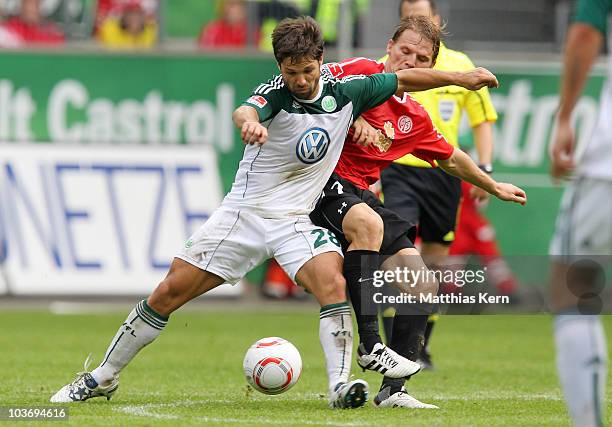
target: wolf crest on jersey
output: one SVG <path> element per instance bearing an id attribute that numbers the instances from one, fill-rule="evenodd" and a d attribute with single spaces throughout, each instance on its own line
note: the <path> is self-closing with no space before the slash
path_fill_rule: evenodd
<path id="1" fill-rule="evenodd" d="M 268 129 L 268 140 L 263 146 L 247 145 L 232 188 L 223 201 L 223 206 L 239 209 L 249 209 L 266 218 L 275 218 L 309 214 L 313 209 L 337 163 L 348 131 L 354 119 L 364 111 L 380 104 L 397 91 L 397 77 L 393 74 L 378 74 L 374 76 L 355 75 L 339 79 L 322 72 L 317 95 L 311 100 L 298 99 L 290 93 L 279 76 L 257 87 L 250 98 L 242 104 L 256 109 L 260 120 Z M 253 97 L 263 97 L 266 103 L 252 102 Z"/>

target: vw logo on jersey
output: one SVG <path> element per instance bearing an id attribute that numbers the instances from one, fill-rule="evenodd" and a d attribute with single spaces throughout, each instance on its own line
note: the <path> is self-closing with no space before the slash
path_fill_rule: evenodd
<path id="1" fill-rule="evenodd" d="M 328 132 L 324 129 L 317 127 L 309 129 L 303 133 L 296 147 L 296 153 L 299 160 L 307 164 L 312 164 L 318 162 L 326 155 L 330 142 L 330 138 Z"/>

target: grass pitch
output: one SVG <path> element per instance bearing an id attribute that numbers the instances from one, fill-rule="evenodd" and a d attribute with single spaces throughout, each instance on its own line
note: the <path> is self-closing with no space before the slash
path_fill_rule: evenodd
<path id="1" fill-rule="evenodd" d="M 437 404 L 441 410 L 376 409 L 370 403 L 358 410 L 331 410 L 327 408 L 325 371 L 322 351 L 318 342 L 318 312 L 300 309 L 295 312 L 264 313 L 260 312 L 177 312 L 158 340 L 143 350 L 121 376 L 121 386 L 111 402 L 97 398 L 81 404 L 69 405 L 69 425 L 163 425 L 316 426 L 509 426 L 570 425 L 555 374 L 551 318 L 547 316 L 445 316 L 439 321 L 432 345 L 437 371 L 420 373 L 409 382 L 409 391 L 421 400 Z M 56 315 L 42 311 L 9 311 L 0 314 L 0 405 L 46 405 L 50 396 L 80 370 L 87 353 L 92 352 L 96 362 L 102 357 L 107 345 L 127 313 L 80 315 Z M 280 396 L 267 396 L 248 390 L 242 372 L 242 357 L 251 343 L 264 336 L 281 336 L 293 342 L 301 350 L 304 366 L 302 376 L 295 388 Z M 371 397 L 378 390 L 380 375 L 373 373 L 362 374 L 354 363 L 353 373 L 367 380 L 371 387 Z M 606 317 L 608 342 L 612 342 L 612 317 Z M 607 403 L 607 424 L 612 424 L 612 410 Z M 608 397 L 612 383 L 608 380 Z"/>

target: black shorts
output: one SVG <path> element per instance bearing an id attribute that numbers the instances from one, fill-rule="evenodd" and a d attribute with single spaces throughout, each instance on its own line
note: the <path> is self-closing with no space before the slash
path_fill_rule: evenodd
<path id="1" fill-rule="evenodd" d="M 352 206 L 361 203 L 365 203 L 371 208 L 382 218 L 384 225 L 384 234 L 380 252 L 384 255 L 393 255 L 402 249 L 414 247 L 412 240 L 416 235 L 415 225 L 403 219 L 393 211 L 386 209 L 376 195 L 370 191 L 361 189 L 334 173 L 330 178 L 324 188 L 323 195 L 310 215 L 311 219 L 315 225 L 329 229 L 337 236 L 342 246 L 343 252 L 347 250 L 349 243 L 346 239 L 342 230 L 342 222 L 346 214 Z"/>
<path id="2" fill-rule="evenodd" d="M 438 243 L 449 245 L 453 242 L 458 210 L 461 197 L 461 180 L 448 174 L 439 168 L 425 168 L 408 166 L 397 164 L 392 164 L 381 173 L 381 181 L 384 194 L 385 206 L 397 213 L 407 221 L 418 224 L 418 233 L 424 242 Z"/>

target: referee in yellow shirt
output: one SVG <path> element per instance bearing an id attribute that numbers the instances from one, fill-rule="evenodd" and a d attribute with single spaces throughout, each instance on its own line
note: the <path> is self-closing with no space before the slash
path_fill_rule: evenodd
<path id="1" fill-rule="evenodd" d="M 411 155 L 407 155 L 395 162 L 381 173 L 382 188 L 385 196 L 385 207 L 392 209 L 406 219 L 419 225 L 419 235 L 422 241 L 421 255 L 430 268 L 434 268 L 444 260 L 453 241 L 461 192 L 460 180 L 437 168 L 431 168 L 429 164 Z M 497 114 L 491 102 L 487 87 L 475 92 L 455 86 L 448 86 L 442 88 L 411 94 L 428 112 L 436 128 L 453 146 L 458 146 L 459 127 L 463 112 L 466 112 L 474 134 L 474 139 L 481 169 L 488 173 L 492 172 L 492 150 L 493 130 L 492 125 L 497 119 Z M 439 53 L 434 69 L 449 71 L 461 71 L 475 68 L 474 65 L 465 53 L 452 50 L 441 44 Z M 441 19 L 436 10 L 435 0 L 401 0 L 400 5 L 400 18 L 412 15 L 424 15 L 430 17 L 440 27 Z M 435 318 L 430 318 L 425 335 L 425 344 L 421 354 L 421 360 L 425 366 L 431 368 L 431 360 L 427 347 Z M 388 309 L 383 312 L 386 337 L 391 330 L 393 309 Z M 474 188 L 471 197 L 484 198 L 488 195 L 482 189 Z"/>

